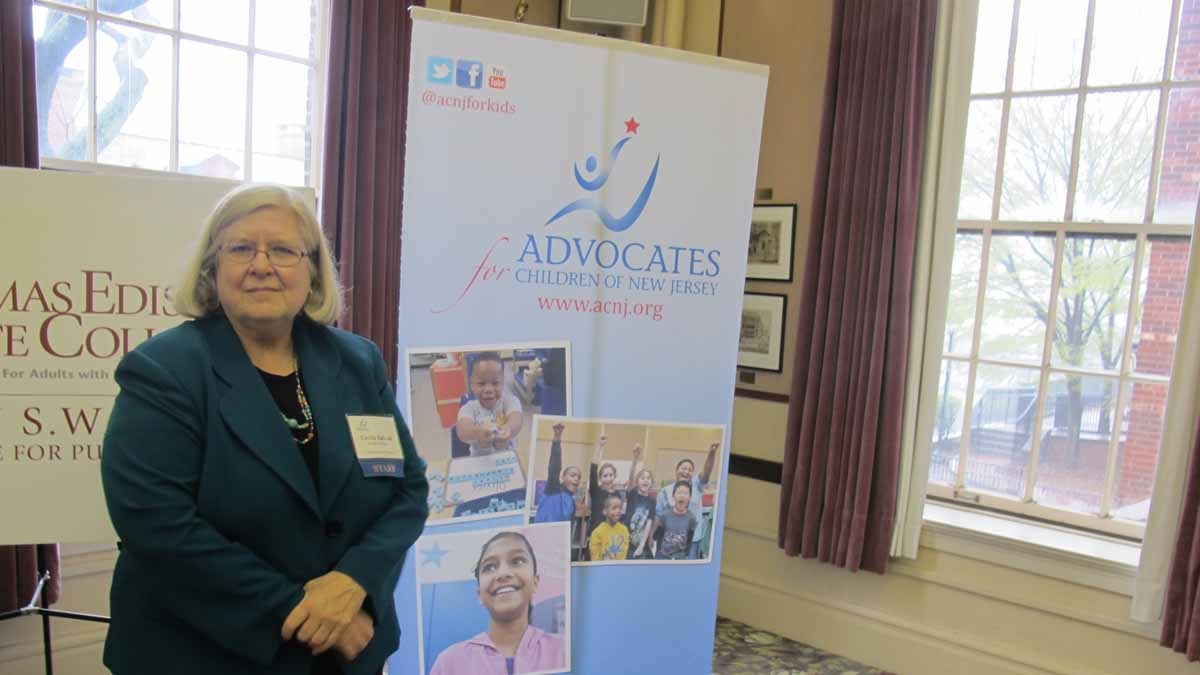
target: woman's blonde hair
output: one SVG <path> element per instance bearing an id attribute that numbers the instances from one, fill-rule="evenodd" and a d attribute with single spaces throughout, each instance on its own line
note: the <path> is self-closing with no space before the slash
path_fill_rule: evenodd
<path id="1" fill-rule="evenodd" d="M 207 217 L 194 253 L 184 271 L 182 281 L 176 286 L 173 296 L 174 308 L 182 315 L 197 318 L 208 316 L 220 310 L 215 278 L 221 233 L 237 220 L 259 209 L 274 207 L 287 209 L 295 214 L 299 223 L 301 236 L 308 254 L 305 258 L 312 276 L 311 288 L 302 311 L 312 320 L 322 324 L 332 324 L 340 315 L 343 307 L 342 290 L 331 250 L 311 208 L 297 192 L 286 187 L 268 184 L 246 184 L 236 188 L 222 198 Z"/>

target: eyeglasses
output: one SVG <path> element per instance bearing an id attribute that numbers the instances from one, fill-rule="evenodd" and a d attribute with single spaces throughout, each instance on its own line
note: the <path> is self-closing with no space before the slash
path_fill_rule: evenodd
<path id="1" fill-rule="evenodd" d="M 270 264 L 277 267 L 289 267 L 297 265 L 309 252 L 296 249 L 286 245 L 278 244 L 273 244 L 264 249 L 258 248 L 256 244 L 244 241 L 238 241 L 222 245 L 221 251 L 225 258 L 233 263 L 244 264 L 252 262 L 257 256 L 259 252 L 264 252 Z"/>

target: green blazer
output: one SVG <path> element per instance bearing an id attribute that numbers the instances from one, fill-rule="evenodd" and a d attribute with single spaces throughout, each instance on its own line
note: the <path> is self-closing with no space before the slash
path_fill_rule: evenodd
<path id="1" fill-rule="evenodd" d="M 380 351 L 366 339 L 298 317 L 293 338 L 319 439 L 319 491 L 274 402 L 228 321 L 220 315 L 183 324 L 149 339 L 122 359 L 114 376 L 120 387 L 105 434 L 101 472 L 109 513 L 122 543 L 111 587 L 111 620 L 103 661 L 117 675 L 164 673 L 208 675 L 308 674 L 312 657 L 302 643 L 280 640 L 281 623 L 303 597 L 303 583 L 336 568 L 354 578 L 367 592 L 365 606 L 375 619 L 374 639 L 355 661 L 342 666 L 348 675 L 375 674 L 398 646 L 399 632 L 393 592 L 407 551 L 421 533 L 427 516 L 425 466 L 398 411 Z M 403 477 L 366 478 L 357 464 L 346 414 L 394 415 L 405 454 Z"/>

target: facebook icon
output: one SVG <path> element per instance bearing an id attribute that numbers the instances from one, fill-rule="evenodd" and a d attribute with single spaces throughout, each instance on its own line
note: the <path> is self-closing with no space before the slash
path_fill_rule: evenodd
<path id="1" fill-rule="evenodd" d="M 482 62 L 466 60 L 459 59 L 456 65 L 456 85 L 460 87 L 478 89 L 482 87 L 483 77 Z"/>

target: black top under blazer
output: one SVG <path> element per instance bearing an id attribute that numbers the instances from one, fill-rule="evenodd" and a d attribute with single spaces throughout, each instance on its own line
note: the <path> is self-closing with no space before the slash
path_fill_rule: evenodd
<path id="1" fill-rule="evenodd" d="M 335 569 L 348 574 L 367 591 L 364 607 L 375 617 L 374 639 L 354 662 L 342 664 L 346 675 L 375 674 L 398 646 L 400 633 L 392 596 L 405 555 L 422 531 L 427 513 L 425 469 L 397 407 L 379 348 L 364 338 L 298 317 L 292 335 L 319 439 L 319 491 L 271 396 L 226 318 L 217 315 L 183 324 L 149 339 L 121 360 L 114 377 L 120 386 L 104 439 L 101 473 L 109 513 L 122 543 L 111 586 L 111 622 L 103 662 L 117 675 L 160 673 L 222 675 L 262 674 L 299 675 L 308 673 L 312 658 L 304 644 L 280 639 L 281 623 L 303 597 L 303 583 Z M 357 463 L 347 421 L 347 414 L 381 414 L 394 416 L 405 454 L 403 477 L 365 478 Z"/>

